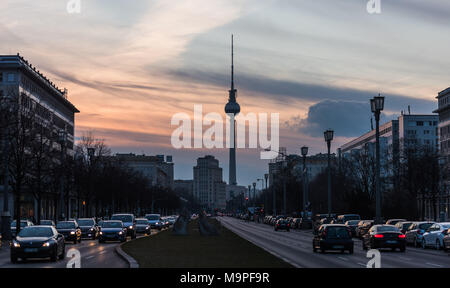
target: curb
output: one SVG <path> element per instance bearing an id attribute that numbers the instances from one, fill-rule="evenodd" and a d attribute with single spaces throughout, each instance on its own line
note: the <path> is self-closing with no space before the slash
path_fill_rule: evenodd
<path id="1" fill-rule="evenodd" d="M 136 260 L 127 254 L 122 250 L 121 246 L 125 244 L 126 243 L 123 243 L 121 244 L 115 248 L 116 253 L 127 262 L 128 262 L 129 266 L 129 268 L 139 268 L 139 265 Z"/>

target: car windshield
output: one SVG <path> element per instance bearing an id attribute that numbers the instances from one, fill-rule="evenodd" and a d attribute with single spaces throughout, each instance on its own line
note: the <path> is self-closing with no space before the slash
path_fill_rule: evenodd
<path id="1" fill-rule="evenodd" d="M 71 229 L 76 228 L 76 226 L 74 222 L 59 222 L 56 227 L 58 229 Z"/>
<path id="2" fill-rule="evenodd" d="M 406 223 L 402 223 L 402 229 L 406 229 L 413 223 L 409 222 L 404 222 Z"/>
<path id="3" fill-rule="evenodd" d="M 150 215 L 145 217 L 149 220 L 159 220 L 160 217 L 157 215 Z"/>
<path id="4" fill-rule="evenodd" d="M 426 230 L 431 227 L 434 223 L 422 223 L 421 225 L 420 223 L 418 228 L 422 230 Z"/>
<path id="5" fill-rule="evenodd" d="M 94 220 L 90 219 L 87 219 L 83 220 L 78 220 L 79 227 L 80 226 L 94 226 L 95 223 Z"/>
<path id="6" fill-rule="evenodd" d="M 137 220 L 136 223 L 141 225 L 145 225 L 148 224 L 148 220 Z"/>
<path id="7" fill-rule="evenodd" d="M 399 232 L 398 228 L 394 226 L 379 226 L 376 231 L 379 232 Z"/>
<path id="8" fill-rule="evenodd" d="M 441 226 L 445 229 L 443 230 L 450 228 L 450 224 L 445 224 Z"/>
<path id="9" fill-rule="evenodd" d="M 102 224 L 102 228 L 122 228 L 122 223 L 117 221 L 113 221 L 115 222 L 103 222 Z"/>
<path id="10" fill-rule="evenodd" d="M 131 222 L 133 221 L 133 217 L 130 215 L 113 215 L 111 219 L 112 220 L 119 220 L 123 222 Z"/>
<path id="11" fill-rule="evenodd" d="M 53 225 L 52 221 L 50 220 L 41 220 L 40 223 L 40 225 Z"/>
<path id="12" fill-rule="evenodd" d="M 344 218 L 346 221 L 353 220 L 360 220 L 360 216 L 356 215 L 348 215 L 344 216 Z"/>
<path id="13" fill-rule="evenodd" d="M 20 227 L 25 227 L 27 226 L 27 222 L 25 221 L 21 221 L 20 223 Z M 15 220 L 11 223 L 11 227 L 16 227 L 16 222 Z"/>
<path id="14" fill-rule="evenodd" d="M 49 237 L 53 236 L 53 232 L 52 228 L 48 227 L 28 227 L 24 229 L 17 235 L 20 237 Z"/>
<path id="15" fill-rule="evenodd" d="M 345 224 L 350 225 L 357 225 L 359 222 L 359 220 L 350 220 L 352 221 L 347 221 L 347 223 Z"/>
<path id="16" fill-rule="evenodd" d="M 327 236 L 330 238 L 349 238 L 350 236 L 348 232 L 347 228 L 343 227 L 335 227 L 331 226 L 333 227 L 328 227 L 326 231 L 327 231 Z"/>

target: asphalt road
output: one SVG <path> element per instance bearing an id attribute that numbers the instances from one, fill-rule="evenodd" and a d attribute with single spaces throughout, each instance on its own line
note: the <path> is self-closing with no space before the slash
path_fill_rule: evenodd
<path id="1" fill-rule="evenodd" d="M 370 258 L 367 257 L 367 251 L 362 250 L 362 245 L 360 240 L 354 238 L 354 254 L 335 252 L 331 251 L 324 254 L 320 253 L 313 253 L 312 248 L 312 239 L 313 235 L 311 230 L 274 231 L 272 226 L 260 223 L 248 222 L 229 217 L 218 217 L 217 219 L 227 228 L 244 238 L 296 267 L 303 268 L 365 268 Z M 381 268 L 450 268 L 450 255 L 442 251 L 438 251 L 431 249 L 426 249 L 407 247 L 404 253 L 397 251 L 393 252 L 389 250 L 381 250 Z"/>
<path id="2" fill-rule="evenodd" d="M 124 260 L 116 253 L 115 248 L 122 243 L 116 242 L 99 243 L 98 240 L 91 240 L 83 239 L 81 243 L 75 244 L 71 242 L 67 242 L 65 247 L 66 253 L 72 248 L 76 248 L 81 254 L 81 263 L 80 261 L 81 268 L 129 268 L 128 263 Z M 65 259 L 52 262 L 48 259 L 30 259 L 25 262 L 19 260 L 15 265 L 10 262 L 10 251 L 9 247 L 2 247 L 0 250 L 0 268 L 66 268 L 67 264 L 71 259 L 67 257 Z M 159 232 L 156 230 L 152 230 L 152 235 Z M 145 236 L 138 236 L 137 238 L 143 237 Z M 131 239 L 128 236 L 128 241 Z"/>

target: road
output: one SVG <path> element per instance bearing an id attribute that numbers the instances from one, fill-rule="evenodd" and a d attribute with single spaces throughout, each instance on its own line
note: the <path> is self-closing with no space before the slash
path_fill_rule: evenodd
<path id="1" fill-rule="evenodd" d="M 124 260 L 116 253 L 115 248 L 122 243 L 114 242 L 99 243 L 98 240 L 91 240 L 83 239 L 81 243 L 75 244 L 71 242 L 67 242 L 65 247 L 66 253 L 71 248 L 75 248 L 81 253 L 81 268 L 129 268 L 128 263 Z M 25 262 L 19 260 L 15 265 L 10 262 L 10 251 L 9 247 L 2 247 L 0 250 L 0 268 L 66 268 L 67 264 L 70 259 L 66 257 L 64 260 L 59 260 L 55 262 L 52 262 L 47 259 L 30 259 Z M 152 230 L 152 235 L 153 235 L 159 232 L 156 230 Z M 145 237 L 143 236 L 138 236 L 137 238 Z M 127 240 L 131 240 L 129 236 Z"/>
<path id="2" fill-rule="evenodd" d="M 313 253 L 312 248 L 312 239 L 313 235 L 311 230 L 274 231 L 272 226 L 260 223 L 248 222 L 229 217 L 216 217 L 225 227 L 258 246 L 291 264 L 296 267 L 303 268 L 365 268 L 369 259 L 367 256 L 367 252 L 362 249 L 361 241 L 354 238 L 354 254 L 335 252 L 331 251 L 324 254 L 320 253 Z M 407 247 L 406 252 L 402 253 L 397 250 L 393 252 L 389 250 L 381 250 L 381 268 L 450 268 L 450 255 L 442 251 L 438 251 L 431 249 L 426 249 Z"/>

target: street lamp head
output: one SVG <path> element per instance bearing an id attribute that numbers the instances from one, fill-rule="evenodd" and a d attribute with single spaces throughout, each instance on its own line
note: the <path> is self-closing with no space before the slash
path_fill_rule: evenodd
<path id="1" fill-rule="evenodd" d="M 303 146 L 302 148 L 301 146 L 301 152 L 302 156 L 306 156 L 308 153 L 308 147 L 307 146 Z"/>
<path id="2" fill-rule="evenodd" d="M 264 173 L 265 180 L 267 180 L 269 176 L 270 175 L 266 173 L 265 175 Z"/>
<path id="3" fill-rule="evenodd" d="M 379 95 L 380 96 L 375 96 L 374 98 L 370 100 L 371 106 L 371 111 L 374 113 L 382 111 L 384 108 L 384 97 Z"/>
<path id="4" fill-rule="evenodd" d="M 256 185 L 256 182 L 253 182 L 253 186 L 255 189 Z"/>
<path id="5" fill-rule="evenodd" d="M 326 142 L 329 142 L 333 140 L 333 137 L 334 131 L 330 129 L 329 129 L 325 131 L 324 134 L 324 138 Z"/>

